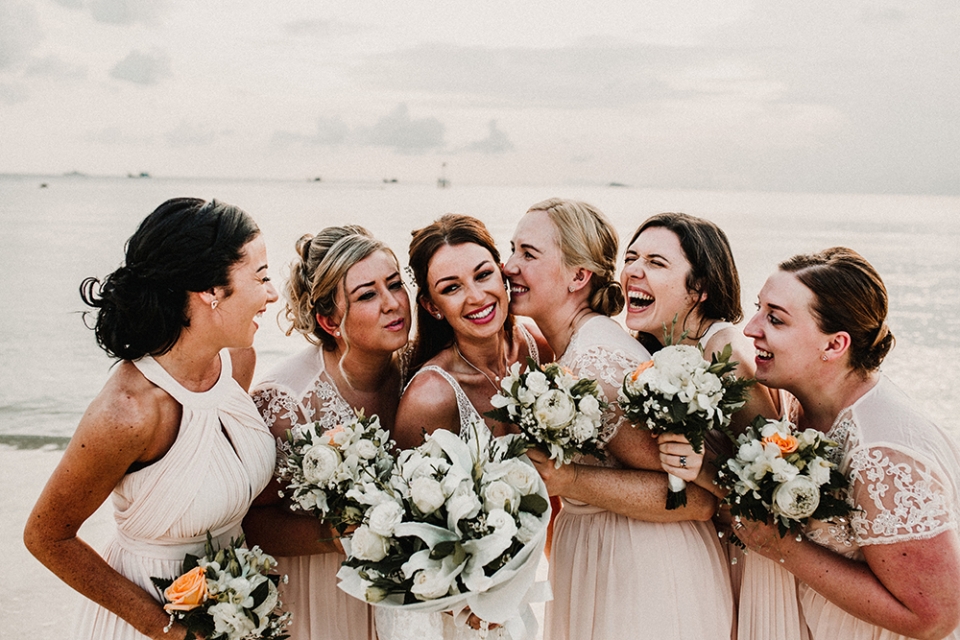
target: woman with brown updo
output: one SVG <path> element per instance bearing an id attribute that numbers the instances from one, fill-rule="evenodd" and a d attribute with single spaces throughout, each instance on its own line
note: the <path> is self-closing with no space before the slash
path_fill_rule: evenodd
<path id="1" fill-rule="evenodd" d="M 960 454 L 953 440 L 921 414 L 878 368 L 895 341 L 886 323 L 888 304 L 886 288 L 876 271 L 860 254 L 839 246 L 811 255 L 798 255 L 780 264 L 759 293 L 759 310 L 744 330 L 756 346 L 757 378 L 769 387 L 786 390 L 794 397 L 787 413 L 800 429 L 816 428 L 841 445 L 835 461 L 850 484 L 846 499 L 852 508 L 849 518 L 810 522 L 802 536 L 780 537 L 774 525 L 745 520 L 733 524 L 750 551 L 775 560 L 798 578 L 803 637 L 819 640 L 890 640 L 902 638 L 960 638 L 960 541 L 958 537 Z M 770 600 L 770 593 L 743 591 L 742 605 L 750 599 L 757 616 L 774 617 L 783 603 Z M 756 640 L 769 637 L 758 632 Z"/>
<path id="2" fill-rule="evenodd" d="M 401 391 L 402 371 L 400 353 L 407 343 L 410 324 L 409 300 L 394 253 L 361 226 L 327 227 L 316 236 L 306 235 L 299 240 L 286 289 L 286 316 L 293 330 L 304 335 L 310 345 L 269 372 L 255 387 L 251 395 L 275 437 L 285 439 L 286 430 L 319 422 L 327 430 L 353 418 L 355 410 L 363 409 L 366 416 L 377 415 L 386 430 L 393 426 Z M 313 516 L 290 511 L 278 497 L 279 483 L 275 480 L 260 496 L 244 523 L 249 542 L 278 557 L 280 571 L 290 576 L 282 600 L 294 614 L 290 631 L 292 640 L 372 640 L 376 638 L 372 608 L 337 588 L 336 573 L 345 558 L 334 528 Z"/>

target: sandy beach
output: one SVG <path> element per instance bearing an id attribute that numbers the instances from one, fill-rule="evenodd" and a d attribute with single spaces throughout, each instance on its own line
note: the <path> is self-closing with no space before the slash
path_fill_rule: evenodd
<path id="1" fill-rule="evenodd" d="M 45 640 L 64 640 L 70 637 L 70 630 L 81 596 L 63 583 L 28 552 L 22 542 L 23 526 L 47 479 L 57 465 L 63 452 L 53 448 L 20 450 L 0 444 L 0 515 L 0 546 L 8 556 L 0 567 L 0 640 L 29 637 Z M 98 550 L 105 543 L 113 528 L 111 509 L 108 501 L 82 526 L 80 536 Z M 540 580 L 546 580 L 547 562 L 540 564 Z M 542 621 L 543 603 L 533 606 L 538 618 Z"/>

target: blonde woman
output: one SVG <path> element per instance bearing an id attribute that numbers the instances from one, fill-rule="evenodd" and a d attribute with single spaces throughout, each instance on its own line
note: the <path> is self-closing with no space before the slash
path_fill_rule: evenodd
<path id="1" fill-rule="evenodd" d="M 558 469 L 540 453 L 529 452 L 552 494 L 563 497 L 563 508 L 556 520 L 550 566 L 554 600 L 546 605 L 544 637 L 559 640 L 603 640 L 611 638 L 704 639 L 729 640 L 733 623 L 733 604 L 729 575 L 722 563 L 716 532 L 710 520 L 717 500 L 701 487 L 689 486 L 687 507 L 666 511 L 667 480 L 663 468 L 691 482 L 698 474 L 702 459 L 684 439 L 666 435 L 657 440 L 627 424 L 615 401 L 624 376 L 651 356 L 610 317 L 620 312 L 625 300 L 616 272 L 618 235 L 601 212 L 582 202 L 554 199 L 533 205 L 519 222 L 512 241 L 513 253 L 503 269 L 511 282 L 511 311 L 534 320 L 561 363 L 579 376 L 597 379 L 608 403 L 602 431 L 606 460 L 584 459 Z"/>
<path id="2" fill-rule="evenodd" d="M 328 227 L 315 236 L 306 235 L 297 242 L 297 253 L 286 288 L 286 315 L 293 330 L 303 335 L 310 344 L 262 378 L 251 393 L 273 436 L 284 439 L 286 430 L 318 422 L 325 428 L 333 428 L 362 408 L 367 416 L 377 414 L 385 428 L 392 428 L 401 392 L 402 370 L 399 354 L 407 343 L 410 324 L 409 300 L 394 253 L 360 226 Z M 284 591 L 284 602 L 294 614 L 291 635 L 293 639 L 331 640 L 375 640 L 372 608 L 337 588 L 336 574 L 344 557 L 334 529 L 314 517 L 290 511 L 278 496 L 279 483 L 275 482 L 264 491 L 244 522 L 250 543 L 260 544 L 266 551 L 279 557 L 280 569 L 290 577 Z"/>

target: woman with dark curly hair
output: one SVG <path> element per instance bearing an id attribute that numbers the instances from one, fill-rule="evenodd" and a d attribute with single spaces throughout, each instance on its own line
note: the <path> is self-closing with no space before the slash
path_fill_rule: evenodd
<path id="1" fill-rule="evenodd" d="M 166 632 L 170 621 L 149 578 L 176 578 L 187 553 L 202 555 L 208 531 L 222 547 L 241 534 L 241 521 L 254 497 L 270 482 L 275 460 L 273 440 L 246 391 L 253 370 L 249 354 L 262 312 L 278 296 L 267 274 L 266 247 L 254 220 L 238 208 L 214 201 L 180 198 L 166 201 L 145 219 L 127 242 L 125 264 L 104 279 L 86 278 L 81 287 L 83 302 L 96 309 L 95 333 L 99 345 L 119 362 L 104 387 L 85 412 L 62 459 L 44 489 L 25 527 L 24 540 L 28 549 L 53 572 L 86 597 L 75 638 L 97 639 L 185 638 L 186 628 L 176 623 Z M 101 556 L 76 536 L 81 525 L 112 493 L 117 531 Z M 233 368 L 230 349 L 240 349 L 244 365 Z"/>

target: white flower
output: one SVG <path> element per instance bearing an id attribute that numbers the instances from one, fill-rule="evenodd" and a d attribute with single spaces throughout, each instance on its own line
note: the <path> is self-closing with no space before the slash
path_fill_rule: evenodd
<path id="1" fill-rule="evenodd" d="M 319 444 L 313 446 L 305 452 L 302 463 L 304 478 L 312 484 L 323 485 L 333 478 L 341 461 L 340 453 L 334 448 L 327 445 Z"/>
<path id="2" fill-rule="evenodd" d="M 738 459 L 744 462 L 752 462 L 761 456 L 764 452 L 764 447 L 761 441 L 757 440 L 752 440 L 740 445 L 737 455 Z"/>
<path id="3" fill-rule="evenodd" d="M 496 480 L 483 487 L 484 510 L 488 512 L 495 510 L 504 510 L 515 511 L 519 506 L 519 500 L 520 496 L 517 490 L 509 484 L 501 480 Z"/>
<path id="4" fill-rule="evenodd" d="M 540 531 L 543 528 L 544 524 L 541 518 L 529 512 L 521 511 L 519 514 L 520 526 L 516 535 L 517 540 L 522 544 L 526 544 L 532 540 Z"/>
<path id="5" fill-rule="evenodd" d="M 591 395 L 587 395 L 579 399 L 578 408 L 581 413 L 592 420 L 599 421 L 601 417 L 599 400 L 595 396 Z"/>
<path id="6" fill-rule="evenodd" d="M 207 609 L 207 613 L 212 616 L 215 626 L 215 634 L 233 638 L 241 638 L 255 631 L 256 627 L 251 619 L 237 606 L 229 602 L 220 602 Z"/>
<path id="7" fill-rule="evenodd" d="M 450 589 L 451 582 L 448 578 L 442 571 L 440 567 L 427 567 L 416 572 L 413 577 L 413 585 L 410 591 L 420 600 L 430 600 L 440 598 L 447 595 Z"/>
<path id="8" fill-rule="evenodd" d="M 775 480 L 782 483 L 791 481 L 799 475 L 799 469 L 794 465 L 788 462 L 783 457 L 776 457 L 770 461 L 770 466 Z"/>
<path id="9" fill-rule="evenodd" d="M 410 496 L 420 511 L 425 514 L 429 514 L 435 511 L 445 503 L 445 497 L 440 482 L 431 477 L 423 476 L 412 479 L 410 486 Z"/>
<path id="10" fill-rule="evenodd" d="M 494 509 L 487 514 L 486 519 L 487 526 L 494 528 L 494 535 L 501 536 L 510 539 L 515 536 L 518 530 L 514 517 L 504 510 L 500 509 Z"/>
<path id="11" fill-rule="evenodd" d="M 516 458 L 512 458 L 499 462 L 489 463 L 483 474 L 484 481 L 502 480 L 515 489 L 522 496 L 534 493 L 539 484 L 540 478 L 534 467 Z"/>
<path id="12" fill-rule="evenodd" d="M 539 370 L 532 370 L 527 376 L 525 382 L 527 388 L 536 396 L 540 396 L 546 393 L 550 388 L 549 380 L 545 374 Z"/>
<path id="13" fill-rule="evenodd" d="M 387 539 L 373 531 L 367 525 L 362 525 L 351 535 L 351 555 L 360 560 L 364 560 L 374 562 L 378 562 L 386 557 L 390 543 Z"/>
<path id="14" fill-rule="evenodd" d="M 820 496 L 818 487 L 809 477 L 800 475 L 782 484 L 775 489 L 772 496 L 775 511 L 792 520 L 799 520 L 811 516 L 816 510 L 819 504 Z"/>
<path id="15" fill-rule="evenodd" d="M 598 426 L 597 420 L 583 414 L 578 414 L 571 428 L 570 433 L 572 439 L 576 442 L 584 442 L 597 436 Z"/>
<path id="16" fill-rule="evenodd" d="M 396 502 L 391 500 L 382 502 L 370 510 L 368 518 L 368 525 L 371 530 L 378 535 L 388 537 L 393 535 L 395 526 L 403 521 L 404 511 L 403 506 Z"/>
<path id="17" fill-rule="evenodd" d="M 549 430 L 558 430 L 569 424 L 574 418 L 576 408 L 572 398 L 568 393 L 558 390 L 551 390 L 538 397 L 534 405 L 534 414 L 538 422 Z"/>
<path id="18" fill-rule="evenodd" d="M 834 465 L 823 458 L 818 456 L 809 462 L 807 468 L 807 472 L 811 479 L 818 487 L 829 482 L 831 470 Z"/>
<path id="19" fill-rule="evenodd" d="M 367 460 L 375 458 L 379 450 L 376 444 L 372 441 L 368 439 L 361 439 L 356 443 L 355 448 L 356 453 L 359 458 Z"/>

